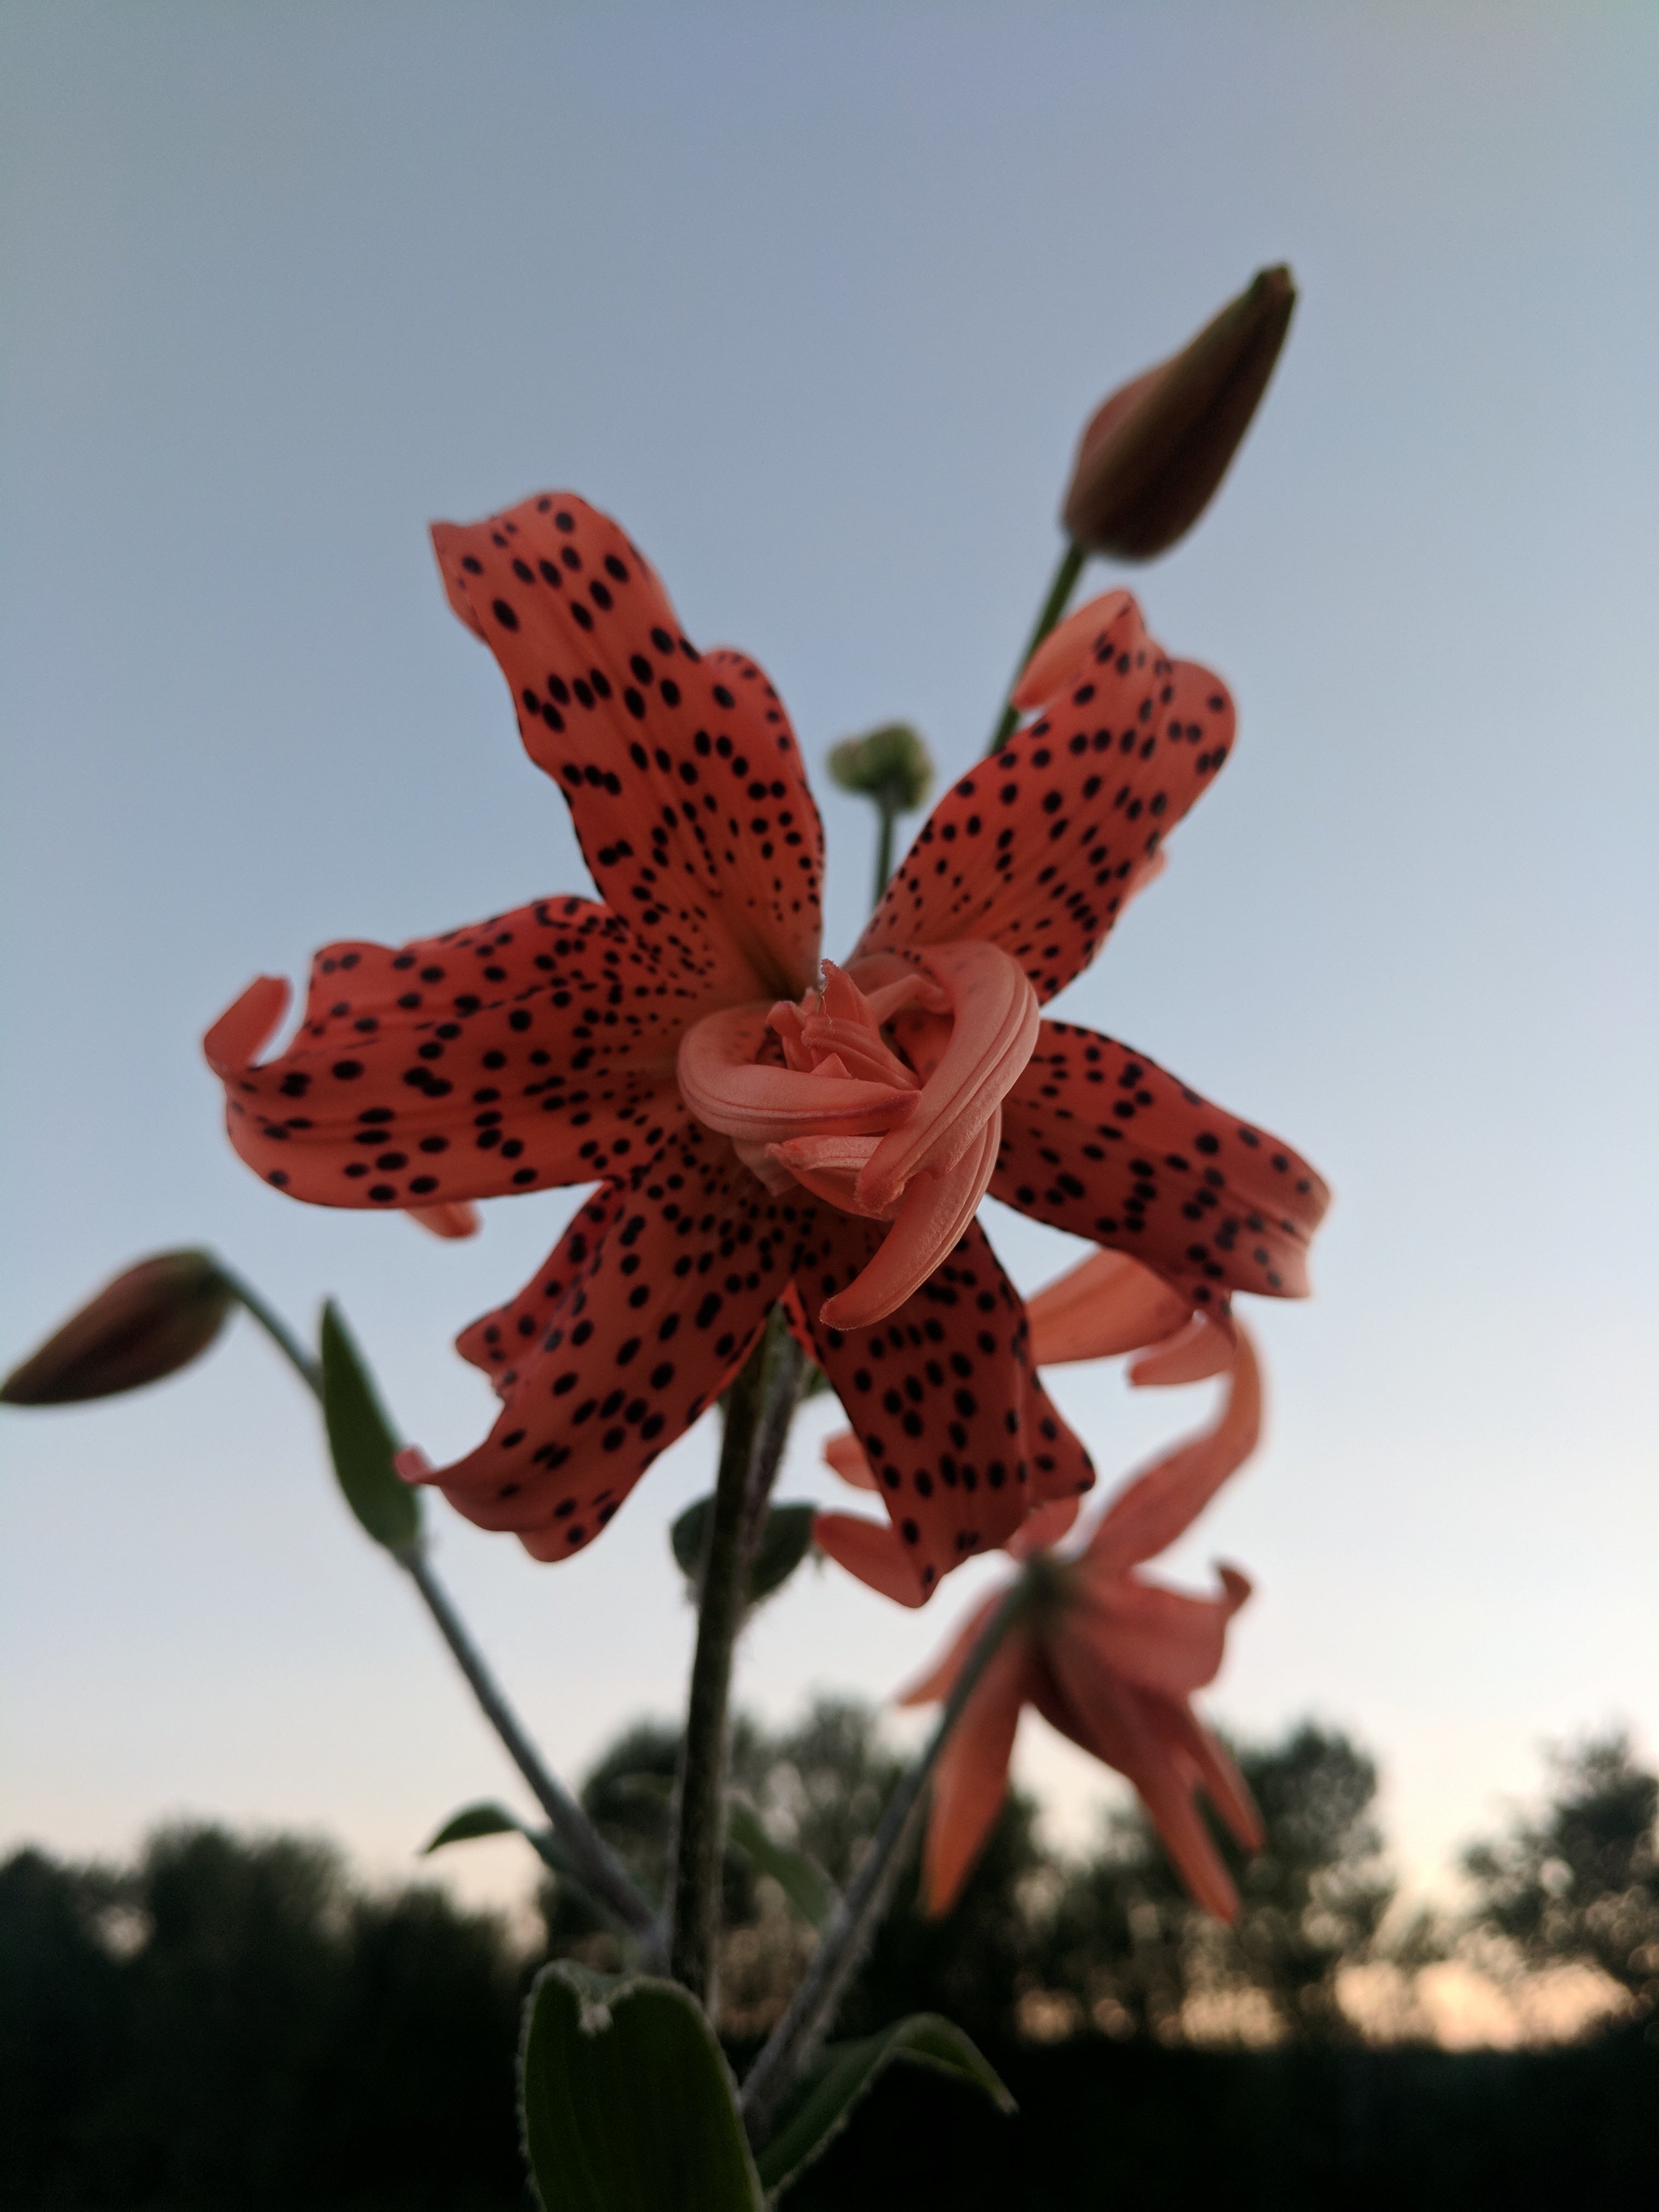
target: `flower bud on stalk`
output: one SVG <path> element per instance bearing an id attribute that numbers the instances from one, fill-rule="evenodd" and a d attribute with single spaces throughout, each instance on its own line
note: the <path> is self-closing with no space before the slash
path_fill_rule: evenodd
<path id="1" fill-rule="evenodd" d="M 837 744 L 829 754 L 828 765 L 832 780 L 844 790 L 869 797 L 878 808 L 880 824 L 872 903 L 879 901 L 891 872 L 893 829 L 896 816 L 919 807 L 927 797 L 933 781 L 933 763 L 921 734 L 906 723 L 893 723 Z"/>
<path id="2" fill-rule="evenodd" d="M 234 1291 L 211 1256 L 201 1251 L 184 1250 L 155 1255 L 112 1279 L 0 1385 L 0 1401 L 15 1405 L 36 1406 L 77 1402 L 124 1393 L 171 1375 L 199 1357 L 216 1338 L 233 1302 Z"/>
<path id="3" fill-rule="evenodd" d="M 1284 343 L 1297 295 L 1287 266 L 1265 269 L 1178 354 L 1113 392 L 1092 417 L 1083 434 L 1062 513 L 1063 525 L 1079 547 L 1122 561 L 1146 561 L 1168 550 L 1192 526 L 1213 495 L 1253 418 Z"/>

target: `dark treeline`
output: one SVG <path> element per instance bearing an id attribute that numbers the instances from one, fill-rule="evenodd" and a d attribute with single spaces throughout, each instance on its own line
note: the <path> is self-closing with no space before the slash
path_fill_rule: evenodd
<path id="1" fill-rule="evenodd" d="M 1659 2179 L 1659 2056 L 1650 2021 L 1659 1989 L 1658 1784 L 1612 1738 L 1561 1760 L 1548 1806 L 1468 1854 L 1481 1929 L 1517 1963 L 1590 1962 L 1625 1986 L 1631 2010 L 1616 2031 L 1558 2052 L 1464 2054 L 1364 2048 L 1336 1995 L 1341 1968 L 1376 1957 L 1392 1888 L 1372 1816 L 1376 1771 L 1342 1735 L 1310 1725 L 1240 1756 L 1268 1825 L 1267 1850 L 1237 1870 L 1246 1907 L 1237 1931 L 1220 1931 L 1186 1905 L 1145 1822 L 1121 1814 L 1083 1863 L 1058 1863 L 1040 1847 L 1032 1804 L 1014 1795 L 956 1911 L 930 1923 L 903 1893 L 847 2006 L 843 2031 L 856 2034 L 920 2008 L 947 2011 L 985 2044 L 1020 2099 L 1020 2116 L 1005 2122 L 948 2083 L 909 2075 L 878 2091 L 827 2159 L 790 2194 L 799 2212 L 848 2203 L 1045 2207 L 1103 2203 L 1114 2189 L 1215 2185 L 1243 2205 L 1323 2203 L 1338 2184 L 1351 2203 L 1465 2204 L 1471 2191 L 1515 2203 L 1649 2203 Z M 503 2212 L 526 2205 L 513 2111 L 513 2063 L 522 1995 L 542 1957 L 566 1953 L 616 1964 L 612 1940 L 579 1895 L 550 1880 L 540 1893 L 545 1938 L 527 1958 L 495 1917 L 462 1911 L 436 1888 L 366 1893 L 326 1845 L 192 1826 L 161 1831 L 131 1868 L 70 1866 L 27 1850 L 0 1869 L 0 2203 L 20 2212 L 305 2207 L 307 2212 Z M 732 1775 L 772 1832 L 840 1883 L 853 1870 L 894 1770 L 867 1712 L 825 1705 L 784 1735 L 738 1729 Z M 782 2006 L 811 1939 L 776 1889 L 735 1852 L 729 1862 L 725 2028 L 740 2052 Z M 662 1876 L 673 1738 L 643 1726 L 612 1746 L 583 1793 L 595 1820 L 649 1884 Z M 1194 2011 L 1208 2000 L 1271 2049 L 1193 2049 Z M 1395 1955 L 1431 1956 L 1448 1936 L 1421 1926 L 1395 1940 Z"/>

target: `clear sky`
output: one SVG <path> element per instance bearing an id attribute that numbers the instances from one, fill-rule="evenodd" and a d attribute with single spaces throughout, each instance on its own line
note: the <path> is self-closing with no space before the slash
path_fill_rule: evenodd
<path id="1" fill-rule="evenodd" d="M 562 1193 L 497 1204 L 472 1246 L 282 1200 L 233 1158 L 198 1036 L 246 981 L 343 935 L 397 941 L 587 882 L 560 798 L 522 757 L 498 674 L 444 605 L 424 527 L 564 485 L 616 513 L 659 568 L 694 637 L 753 651 L 783 690 L 811 763 L 848 730 L 914 717 L 950 775 L 977 752 L 1058 545 L 1054 512 L 1079 423 L 1107 388 L 1174 347 L 1265 261 L 1291 260 L 1304 298 L 1266 410 L 1210 518 L 1136 583 L 1158 636 L 1225 673 L 1241 704 L 1237 757 L 1172 845 L 1172 866 L 1060 1004 L 1298 1144 L 1337 1188 L 1311 1304 L 1255 1311 L 1274 1394 L 1270 1442 L 1176 1555 L 1187 1577 L 1227 1556 L 1257 1581 L 1210 1710 L 1258 1734 L 1310 1711 L 1350 1727 L 1385 1763 L 1387 1822 L 1414 1878 L 1440 1882 L 1457 1842 L 1536 1780 L 1540 1739 L 1620 1717 L 1659 1751 L 1654 1372 L 1655 721 L 1659 12 L 1607 4 L 819 5 L 9 4 L 0 9 L 0 687 L 6 750 L 2 1364 L 131 1256 L 188 1241 L 215 1244 L 298 1316 L 341 1295 L 410 1435 L 447 1456 L 483 1433 L 491 1401 L 448 1340 L 529 1274 L 571 1206 Z M 333 1498 L 307 1402 L 245 1324 L 198 1370 L 134 1401 L 4 1421 L 0 1488 L 1 1838 L 114 1850 L 170 1812 L 326 1827 L 385 1872 L 459 1802 L 512 1788 L 403 1583 Z M 690 1636 L 665 1528 L 711 1474 L 707 1427 L 664 1458 L 601 1543 L 555 1570 L 438 1510 L 439 1562 L 554 1757 L 574 1773 L 623 1720 L 676 1703 Z M 805 1575 L 752 1632 L 738 1694 L 779 1719 L 821 1686 L 884 1696 L 921 1665 L 996 1569 L 974 1565 L 918 1617 L 827 1571 Z M 1206 1414 L 1206 1387 L 1138 1403 L 1115 1368 L 1057 1371 L 1054 1389 L 1109 1480 Z M 868 888 L 868 816 L 819 780 L 831 850 L 830 951 L 851 943 Z M 1104 1785 L 1030 1721 L 1022 1765 L 1075 1839 Z M 991 1234 L 1028 1289 L 1079 1249 L 990 1207 Z M 781 1493 L 830 1498 L 822 1401 L 801 1422 Z M 511 1844 L 478 1846 L 465 1882 L 511 1886 L 523 1869 Z"/>

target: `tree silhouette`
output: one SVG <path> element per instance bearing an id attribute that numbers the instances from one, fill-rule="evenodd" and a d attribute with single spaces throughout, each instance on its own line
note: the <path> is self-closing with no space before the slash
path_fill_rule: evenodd
<path id="1" fill-rule="evenodd" d="M 1627 1734 L 1616 1731 L 1555 1749 L 1548 1755 L 1556 1778 L 1541 1818 L 1518 1816 L 1500 1836 L 1468 1847 L 1462 1863 L 1478 1893 L 1474 1923 L 1510 1942 L 1530 1964 L 1570 1961 L 1592 1964 L 1624 1987 L 1644 2011 L 1651 2011 L 1659 1997 L 1659 1778 L 1636 1764 Z"/>

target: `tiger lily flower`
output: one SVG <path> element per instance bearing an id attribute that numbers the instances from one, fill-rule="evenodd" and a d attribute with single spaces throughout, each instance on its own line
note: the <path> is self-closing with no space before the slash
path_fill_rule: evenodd
<path id="1" fill-rule="evenodd" d="M 1133 1480 L 1113 1501 L 1076 1559 L 1040 1551 L 1027 1563 L 1028 1602 L 1006 1632 L 962 1711 L 933 1774 L 922 1880 L 928 1911 L 943 1914 L 957 1898 L 1000 1810 L 1020 1715 L 1029 1704 L 1058 1730 L 1133 1783 L 1191 1895 L 1218 1918 L 1236 1919 L 1239 1899 L 1194 1801 L 1200 1790 L 1241 1846 L 1255 1850 L 1264 1840 L 1259 1815 L 1231 1759 L 1192 1714 L 1189 1698 L 1218 1672 L 1228 1622 L 1251 1594 L 1245 1577 L 1223 1565 L 1217 1595 L 1199 1598 L 1144 1580 L 1134 1570 L 1171 1544 L 1254 1449 L 1261 1430 L 1261 1373 L 1249 1335 L 1238 1328 L 1224 1405 L 1215 1425 Z M 976 1610 L 938 1667 L 900 1701 L 917 1705 L 947 1698 L 986 1621 L 1005 1594 L 998 1590 Z"/>
<path id="2" fill-rule="evenodd" d="M 259 978 L 207 1033 L 205 1052 L 225 1086 L 232 1143 L 274 1187 L 311 1202 L 411 1212 L 453 1235 L 474 1200 L 574 1184 L 595 1185 L 529 1285 L 458 1340 L 506 1402 L 485 1443 L 430 1477 L 464 1515 L 556 1560 L 590 1542 L 646 1470 L 732 1379 L 777 1300 L 853 1414 L 881 1479 L 892 1527 L 875 1530 L 885 1576 L 920 1601 L 962 1558 L 1003 1542 L 1035 1504 L 1088 1488 L 1091 1467 L 1028 1367 L 1024 1310 L 975 1218 L 984 1190 L 1103 1244 L 1126 1245 L 1223 1327 L 1233 1289 L 1298 1296 L 1324 1187 L 1298 1158 L 1112 1040 L 1042 1018 L 1040 1006 L 1084 967 L 1232 744 L 1231 702 L 1209 672 L 1164 656 L 1127 592 L 1110 593 L 1050 639 L 1021 689 L 1037 720 L 943 798 L 845 963 L 821 962 L 821 826 L 782 704 L 758 666 L 738 652 L 696 650 L 647 562 L 615 523 L 571 495 L 545 494 L 477 524 L 432 532 L 453 610 L 493 651 L 510 688 L 526 750 L 563 791 L 600 897 L 557 896 L 403 948 L 346 941 L 317 955 L 302 1021 L 285 1049 L 258 1060 L 288 1005 L 285 982 Z"/>

